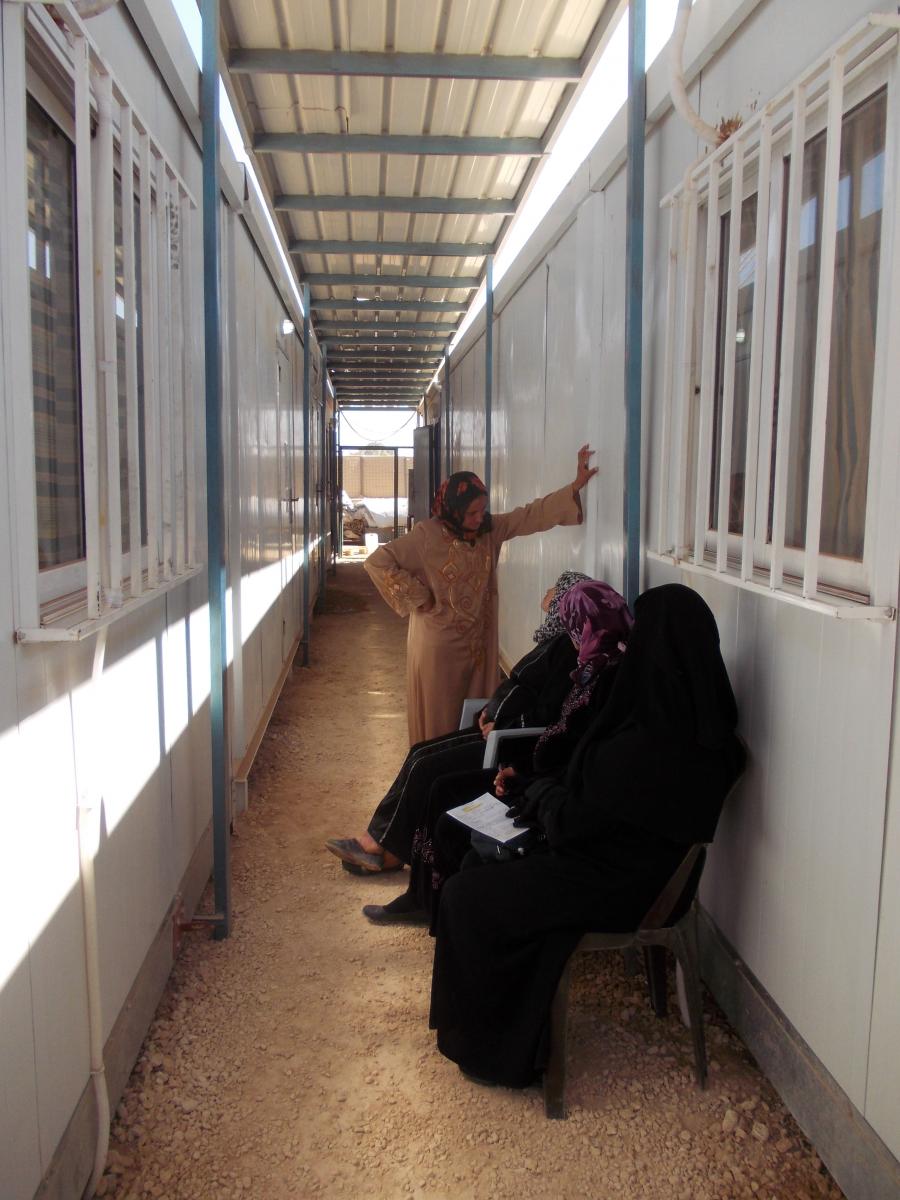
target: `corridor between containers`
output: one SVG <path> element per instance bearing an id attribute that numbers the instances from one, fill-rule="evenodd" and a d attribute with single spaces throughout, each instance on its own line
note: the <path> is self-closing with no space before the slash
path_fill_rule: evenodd
<path id="1" fill-rule="evenodd" d="M 110 1155 L 97 1195 L 175 1200 L 225 1200 L 238 1197 L 295 1200 L 309 1196 L 558 1197 L 634 1200 L 840 1197 L 818 1157 L 713 1005 L 705 1013 L 712 1071 L 706 1093 L 694 1085 L 690 1037 L 676 1016 L 654 1018 L 640 977 L 628 977 L 618 955 L 578 975 L 573 989 L 567 1122 L 547 1122 L 540 1092 L 477 1088 L 438 1053 L 427 1025 L 432 942 L 423 928 L 372 927 L 359 912 L 364 903 L 383 903 L 402 890 L 404 875 L 350 876 L 323 847 L 328 836 L 359 832 L 406 751 L 404 625 L 382 604 L 358 562 L 339 565 L 315 624 L 310 669 L 295 669 L 285 687 L 250 779 L 249 809 L 236 823 L 233 840 L 234 933 L 223 943 L 188 933 L 113 1123 Z"/>

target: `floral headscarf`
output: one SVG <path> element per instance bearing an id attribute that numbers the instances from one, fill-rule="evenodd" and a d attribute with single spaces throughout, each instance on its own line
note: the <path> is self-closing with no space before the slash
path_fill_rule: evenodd
<path id="1" fill-rule="evenodd" d="M 578 672 L 590 666 L 595 674 L 606 665 L 617 663 L 623 655 L 634 620 L 624 598 L 608 584 L 595 580 L 590 580 L 572 586 L 562 597 L 559 607 L 560 620 L 578 646 Z"/>
<path id="2" fill-rule="evenodd" d="M 572 674 L 573 685 L 562 705 L 559 720 L 545 728 L 537 743 L 535 754 L 552 738 L 565 732 L 571 715 L 589 703 L 596 684 L 606 667 L 617 665 L 623 656 L 634 620 L 623 596 L 605 582 L 589 579 L 573 586 L 562 595 L 558 609 L 560 622 L 578 646 L 578 663 Z"/>
<path id="3" fill-rule="evenodd" d="M 558 610 L 560 601 L 565 593 L 576 584 L 588 580 L 589 576 L 577 571 L 568 570 L 561 573 L 555 584 L 555 594 L 549 605 L 545 619 L 532 635 L 535 643 L 542 644 L 553 639 L 566 630 L 560 618 Z"/>
<path id="4" fill-rule="evenodd" d="M 449 531 L 462 540 L 473 541 L 481 534 L 489 531 L 491 527 L 491 515 L 486 511 L 479 530 L 466 530 L 462 523 L 468 507 L 480 497 L 487 497 L 487 490 L 481 479 L 474 472 L 462 471 L 451 475 L 441 484 L 436 493 L 432 507 L 432 515 L 441 521 Z"/>

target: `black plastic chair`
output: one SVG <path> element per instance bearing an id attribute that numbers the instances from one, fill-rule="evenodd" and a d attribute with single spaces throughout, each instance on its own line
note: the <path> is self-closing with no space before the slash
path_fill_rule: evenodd
<path id="1" fill-rule="evenodd" d="M 686 1018 L 692 1033 L 697 1084 L 702 1088 L 706 1086 L 707 1064 L 698 959 L 696 895 L 706 856 L 706 844 L 698 843 L 691 847 L 635 931 L 622 933 L 591 932 L 584 935 L 565 966 L 553 1000 L 550 1019 L 550 1057 L 544 1075 L 544 1100 L 546 1117 L 554 1119 L 566 1119 L 565 1094 L 569 987 L 572 962 L 575 955 L 613 950 L 632 951 L 643 949 L 652 1006 L 658 1016 L 665 1016 L 667 1010 L 665 949 L 671 950 L 682 973 Z"/>

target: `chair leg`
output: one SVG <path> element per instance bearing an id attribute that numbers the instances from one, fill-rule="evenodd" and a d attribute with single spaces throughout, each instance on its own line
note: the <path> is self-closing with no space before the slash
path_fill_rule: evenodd
<path id="1" fill-rule="evenodd" d="M 622 951 L 625 971 L 627 975 L 633 977 L 639 973 L 641 966 L 640 956 L 635 945 L 629 945 Z"/>
<path id="2" fill-rule="evenodd" d="M 665 946 L 660 945 L 644 945 L 644 956 L 650 1000 L 654 1011 L 657 1017 L 664 1018 L 667 1014 L 667 988 Z"/>
<path id="3" fill-rule="evenodd" d="M 684 977 L 684 972 L 680 961 L 676 958 L 676 968 L 675 975 L 676 993 L 680 1017 L 683 1024 L 687 1029 L 691 1029 L 691 1022 Z"/>
<path id="4" fill-rule="evenodd" d="M 568 1003 L 571 963 L 571 958 L 566 964 L 556 989 L 550 1012 L 550 1054 L 545 1070 L 543 1083 L 545 1116 L 550 1119 L 566 1119 L 565 1099 Z"/>
<path id="5" fill-rule="evenodd" d="M 691 912 L 674 932 L 674 950 L 682 969 L 685 997 L 694 1050 L 696 1080 L 699 1087 L 705 1089 L 707 1081 L 707 1062 L 702 1005 L 702 997 L 698 964 L 698 953 L 695 916 Z"/>

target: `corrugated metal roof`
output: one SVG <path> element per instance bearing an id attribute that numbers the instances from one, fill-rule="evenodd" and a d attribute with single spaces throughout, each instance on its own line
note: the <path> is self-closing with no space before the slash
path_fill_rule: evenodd
<path id="1" fill-rule="evenodd" d="M 423 376 L 457 326 L 484 272 L 485 254 L 498 243 L 599 46 L 619 0 L 310 0 L 222 0 L 222 27 L 231 87 L 253 141 L 258 170 L 271 196 L 301 281 L 309 281 L 314 325 L 326 346 L 338 397 L 369 388 L 373 397 L 386 394 L 369 386 L 377 379 L 398 397 L 403 386 L 423 391 Z M 382 347 L 353 345 L 362 339 L 381 343 L 387 336 L 393 344 L 391 374 L 376 361 Z M 355 355 L 367 360 L 343 369 Z"/>

